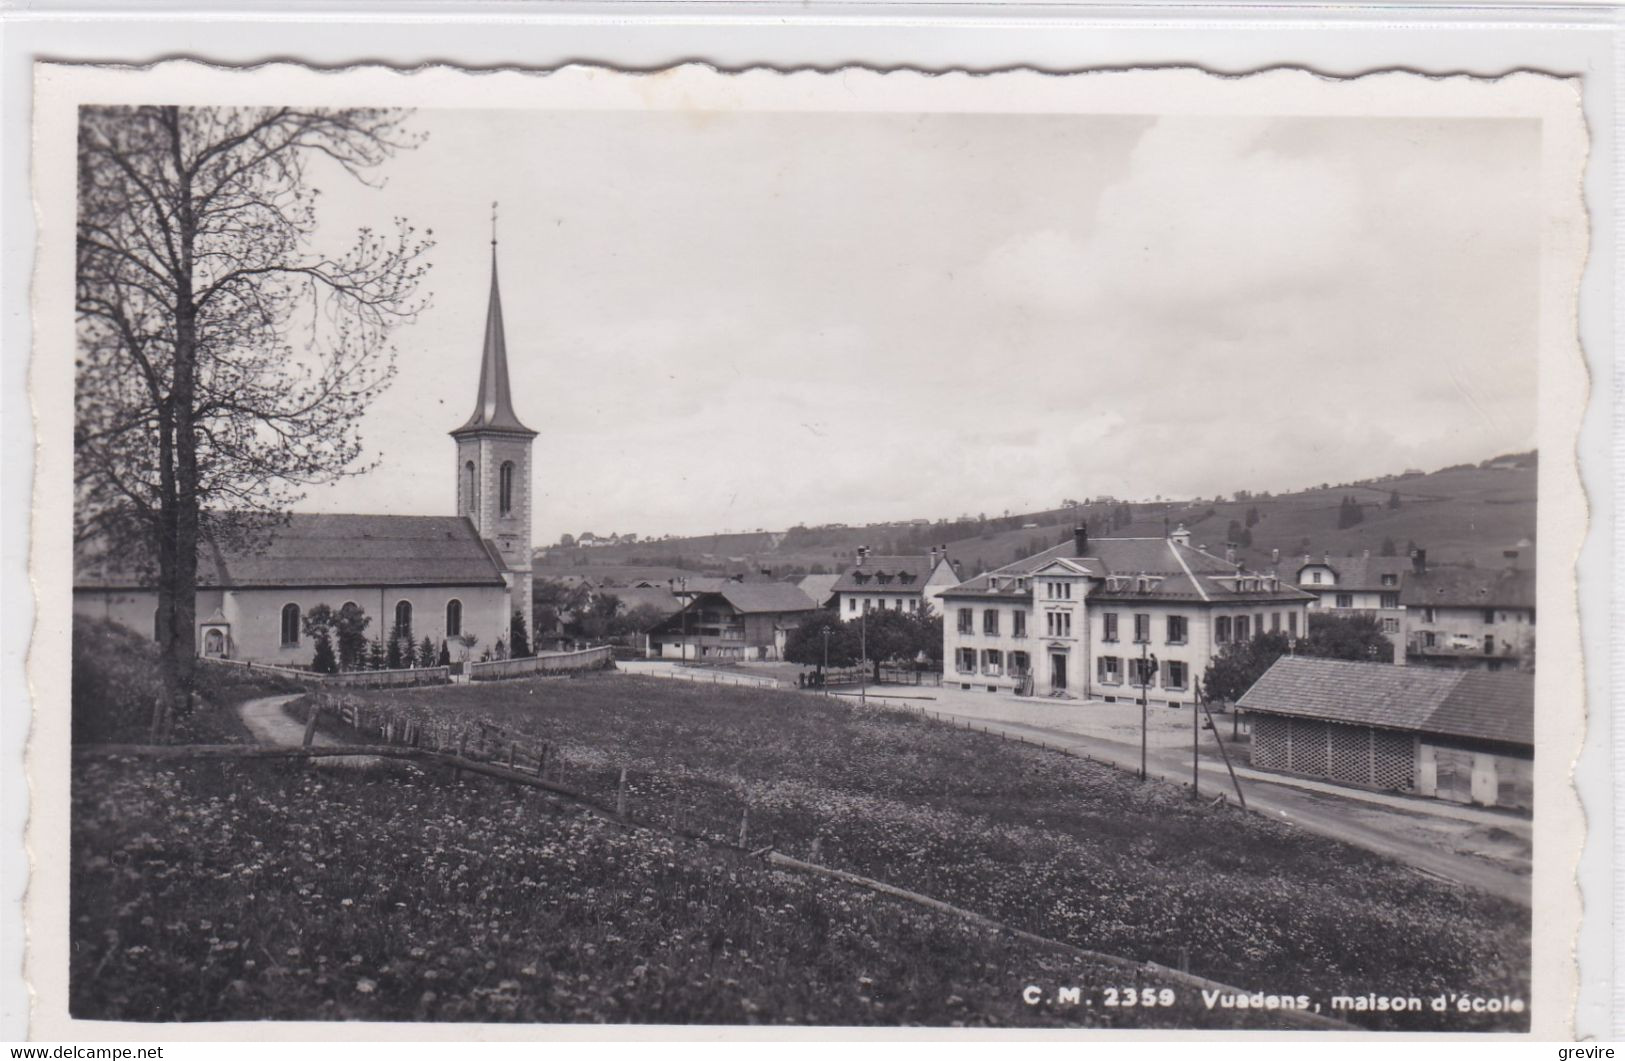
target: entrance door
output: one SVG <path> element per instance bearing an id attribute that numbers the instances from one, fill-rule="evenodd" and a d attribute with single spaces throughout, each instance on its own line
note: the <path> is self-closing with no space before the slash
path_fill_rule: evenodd
<path id="1" fill-rule="evenodd" d="M 1062 692 L 1066 691 L 1068 685 L 1067 678 L 1067 656 L 1063 653 L 1051 653 L 1051 683 L 1052 691 Z"/>

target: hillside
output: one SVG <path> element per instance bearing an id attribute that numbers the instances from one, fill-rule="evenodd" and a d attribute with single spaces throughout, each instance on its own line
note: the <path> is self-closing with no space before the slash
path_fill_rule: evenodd
<path id="1" fill-rule="evenodd" d="M 1283 493 L 1242 494 L 1230 499 L 1123 502 L 1107 499 L 1037 512 L 845 526 L 797 526 L 786 531 L 679 538 L 595 548 L 539 549 L 540 575 L 646 567 L 714 572 L 765 571 L 781 577 L 845 569 L 865 544 L 878 554 L 924 554 L 930 547 L 945 544 L 967 577 L 1065 540 L 1079 520 L 1086 523 L 1092 536 L 1156 536 L 1183 522 L 1198 543 L 1220 553 L 1237 525 L 1241 557 L 1257 567 L 1284 564 L 1306 555 L 1381 553 L 1388 544 L 1401 556 L 1413 545 L 1427 549 L 1434 563 L 1500 564 L 1503 552 L 1534 539 L 1538 461 L 1533 453 L 1493 458 L 1482 463 Z M 1344 498 L 1358 508 L 1359 521 L 1342 527 Z"/>

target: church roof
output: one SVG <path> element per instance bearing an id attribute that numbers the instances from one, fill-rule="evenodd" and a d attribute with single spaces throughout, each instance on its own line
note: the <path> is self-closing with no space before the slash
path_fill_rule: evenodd
<path id="1" fill-rule="evenodd" d="M 496 257 L 496 241 L 492 240 L 491 280 L 476 408 L 467 422 L 451 433 L 454 437 L 485 431 L 534 436 L 538 433 L 519 422 L 512 405 Z"/>
<path id="2" fill-rule="evenodd" d="M 274 527 L 244 544 L 227 544 L 206 538 L 199 544 L 199 586 L 234 589 L 329 586 L 333 587 L 443 585 L 503 587 L 504 566 L 466 517 L 291 513 L 286 525 Z M 156 579 L 121 559 L 86 555 L 76 558 L 75 589 L 149 588 Z"/>

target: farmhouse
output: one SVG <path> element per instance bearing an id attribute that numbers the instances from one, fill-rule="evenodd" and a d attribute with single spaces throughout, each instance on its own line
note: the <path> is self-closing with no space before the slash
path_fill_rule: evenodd
<path id="1" fill-rule="evenodd" d="M 1412 661 L 1438 666 L 1479 668 L 1493 671 L 1534 666 L 1536 606 L 1534 570 L 1516 568 L 1427 568 L 1425 551 L 1418 549 L 1412 570 L 1406 577 L 1400 599 L 1405 608 L 1405 651 Z"/>
<path id="2" fill-rule="evenodd" d="M 888 609 L 913 612 L 932 609 L 943 591 L 961 581 L 946 555 L 946 548 L 932 548 L 927 556 L 878 556 L 870 554 L 867 547 L 858 547 L 855 564 L 835 581 L 829 598 L 842 619 L 849 619 L 871 609 Z"/>
<path id="3" fill-rule="evenodd" d="M 409 627 L 414 639 L 448 640 L 470 635 L 487 648 L 511 640 L 511 617 L 520 612 L 531 629 L 532 442 L 537 434 L 518 420 L 512 405 L 494 239 L 489 297 L 475 412 L 450 435 L 455 441 L 456 515 L 438 516 L 297 514 L 240 544 L 206 534 L 200 543 L 196 641 L 201 655 L 308 665 L 314 648 L 302 630 L 301 619 L 316 605 L 360 608 L 370 619 L 367 636 L 388 638 L 397 624 Z M 74 613 L 106 618 L 157 637 L 157 591 L 138 558 L 85 549 L 75 560 Z"/>
<path id="4" fill-rule="evenodd" d="M 1190 704 L 1195 697 L 1195 679 L 1225 646 L 1271 630 L 1295 637 L 1306 631 L 1310 594 L 1192 547 L 1183 528 L 1165 537 L 1091 539 L 1080 526 L 1071 541 L 971 579 L 940 593 L 945 613 L 945 681 L 958 681 L 962 688 L 1113 701 L 1140 696 L 1138 660 L 1155 654 L 1160 666 L 1145 694 L 1159 704 Z"/>
<path id="5" fill-rule="evenodd" d="M 676 614 L 667 617 L 649 631 L 648 654 L 652 657 L 688 659 L 751 660 L 780 660 L 788 634 L 819 609 L 798 587 L 785 583 L 733 583 L 712 591 L 698 594 Z"/>
<path id="6" fill-rule="evenodd" d="M 1464 803 L 1527 809 L 1532 803 L 1533 723 L 1533 674 L 1495 673 L 1283 656 L 1242 696 L 1237 707 L 1251 716 L 1252 766 L 1366 787 L 1414 793 Z"/>

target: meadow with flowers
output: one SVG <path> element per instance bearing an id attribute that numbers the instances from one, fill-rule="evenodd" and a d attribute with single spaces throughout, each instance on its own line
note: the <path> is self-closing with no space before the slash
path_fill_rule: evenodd
<path id="1" fill-rule="evenodd" d="M 1188 986 L 1165 1010 L 1053 1005 L 1054 986 L 1129 987 L 1145 974 L 846 884 L 770 866 L 748 853 L 766 848 L 925 894 L 1072 947 L 1180 968 L 1251 991 L 1313 995 L 1461 991 L 1528 998 L 1528 912 L 1352 848 L 1224 807 L 1191 804 L 1176 786 L 1141 782 L 1106 766 L 903 715 L 801 694 L 607 675 L 413 690 L 310 694 L 288 706 L 297 718 L 341 695 L 397 718 L 496 727 L 546 744 L 548 781 L 586 796 L 586 803 L 498 780 L 396 762 L 340 767 L 288 762 L 75 761 L 70 986 L 75 1016 L 129 1020 L 348 1019 L 1190 1027 L 1281 1026 L 1277 1013 L 1207 1008 Z M 1371 1023 L 1381 1027 L 1519 1028 L 1528 1016 L 1435 1019 L 1424 1012 Z M 231 740 L 229 710 L 199 719 L 195 741 L 213 724 Z M 1039 1006 L 1021 1000 L 1025 984 L 1046 988 Z M 625 800 L 625 820 L 593 811 Z"/>
<path id="2" fill-rule="evenodd" d="M 751 848 L 769 844 L 791 856 L 869 876 L 967 908 L 1046 937 L 1135 959 L 1154 961 L 1253 990 L 1328 996 L 1378 991 L 1429 996 L 1450 991 L 1528 998 L 1529 914 L 1514 903 L 1438 880 L 1406 865 L 1230 807 L 1191 803 L 1180 786 L 1146 781 L 1106 765 L 901 713 L 805 694 L 624 676 L 600 676 L 354 695 L 409 717 L 478 720 L 549 743 L 556 780 L 612 805 L 624 767 L 629 816 L 726 841 L 745 816 Z M 1377 1015 L 1378 1026 L 1436 1027 L 1437 1017 L 1427 1014 Z M 1471 1027 L 1519 1027 L 1527 1017 L 1502 1015 Z M 301 718 L 309 702 L 289 706 Z"/>

